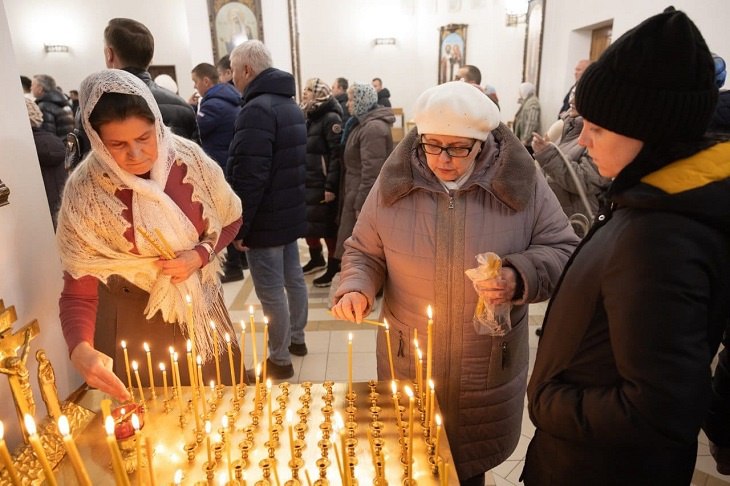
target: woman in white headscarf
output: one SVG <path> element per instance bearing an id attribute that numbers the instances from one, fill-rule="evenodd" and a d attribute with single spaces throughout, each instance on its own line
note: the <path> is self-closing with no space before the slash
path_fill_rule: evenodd
<path id="1" fill-rule="evenodd" d="M 226 182 L 221 169 L 195 144 L 172 134 L 163 123 L 158 107 L 150 91 L 139 79 L 122 70 L 106 70 L 91 75 L 82 82 L 80 96 L 83 123 L 93 150 L 67 181 L 59 216 L 57 240 L 64 271 L 64 288 L 59 302 L 61 323 L 72 362 L 89 384 L 121 400 L 130 398 L 120 378 L 126 376 L 120 341 L 126 341 L 130 359 L 145 363 L 144 342 L 159 356 L 173 346 L 182 354 L 190 328 L 194 330 L 196 349 L 206 362 L 213 356 L 213 334 L 217 332 L 220 343 L 226 332 L 234 335 L 223 300 L 217 272 L 221 266 L 215 254 L 232 241 L 242 222 L 240 201 Z M 187 380 L 187 370 L 181 367 L 183 381 Z M 193 305 L 185 304 L 188 295 Z"/>
<path id="2" fill-rule="evenodd" d="M 536 94 L 536 88 L 533 83 L 526 82 L 519 85 L 519 99 L 520 107 L 515 115 L 513 126 L 513 130 L 515 135 L 529 151 L 532 155 L 532 149 L 531 144 L 533 133 L 541 133 L 540 116 L 540 105 L 539 100 Z"/>

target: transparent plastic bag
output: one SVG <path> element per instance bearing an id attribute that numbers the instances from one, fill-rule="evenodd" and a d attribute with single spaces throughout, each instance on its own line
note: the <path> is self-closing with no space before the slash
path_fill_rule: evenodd
<path id="1" fill-rule="evenodd" d="M 477 303 L 473 318 L 473 323 L 476 333 L 482 335 L 503 336 L 511 330 L 511 322 L 510 317 L 511 303 L 493 304 L 489 304 L 480 296 Z M 473 283 L 480 281 L 494 278 L 500 275 L 502 264 L 501 259 L 497 254 L 490 252 L 476 255 L 479 266 L 465 271 L 466 274 Z"/>

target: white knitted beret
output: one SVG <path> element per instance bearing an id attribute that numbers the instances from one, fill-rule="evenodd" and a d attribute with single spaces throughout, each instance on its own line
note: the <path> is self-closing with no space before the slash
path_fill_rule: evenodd
<path id="1" fill-rule="evenodd" d="M 490 132 L 500 124 L 500 114 L 498 108 L 482 91 L 468 83 L 460 81 L 453 81 L 432 87 L 423 92 L 416 101 L 414 110 L 415 114 L 414 118 L 419 134 L 429 134 L 446 135 L 485 140 Z"/>

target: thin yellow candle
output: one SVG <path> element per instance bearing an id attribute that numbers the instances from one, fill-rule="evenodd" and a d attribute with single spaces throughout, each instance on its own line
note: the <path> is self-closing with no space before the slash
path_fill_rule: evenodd
<path id="1" fill-rule="evenodd" d="M 409 401 L 408 427 L 407 450 L 407 479 L 412 480 L 412 466 L 413 444 L 414 415 L 414 403 L 415 401 L 413 392 L 409 386 L 405 386 L 405 391 L 408 397 Z"/>
<path id="2" fill-rule="evenodd" d="M 186 301 L 187 317 L 188 337 L 192 343 L 192 351 L 193 359 L 197 354 L 196 350 L 197 348 L 196 343 L 195 328 L 193 314 L 193 306 L 192 299 L 190 295 L 186 295 L 185 299 Z"/>
<path id="3" fill-rule="evenodd" d="M 435 409 L 435 385 L 433 380 L 429 380 L 429 392 L 428 415 L 428 428 L 429 434 L 433 434 L 434 421 Z"/>
<path id="4" fill-rule="evenodd" d="M 224 338 L 226 343 L 228 356 L 230 376 L 231 376 L 232 389 L 234 398 L 237 396 L 235 370 L 232 349 L 230 333 L 225 333 Z"/>
<path id="5" fill-rule="evenodd" d="M 138 486 L 142 486 L 142 446 L 141 442 L 143 441 L 140 431 L 140 423 L 139 418 L 136 413 L 133 413 L 131 417 L 131 422 L 134 429 L 135 444 L 136 460 L 137 464 L 136 471 L 136 482 Z"/>
<path id="6" fill-rule="evenodd" d="M 239 381 L 242 390 L 245 389 L 246 378 L 245 375 L 245 365 L 244 361 L 245 347 L 245 341 L 246 327 L 245 322 L 242 318 L 240 321 L 241 328 L 240 351 L 240 370 Z"/>
<path id="7" fill-rule="evenodd" d="M 432 378 L 433 345 L 433 328 L 432 307 L 429 305 L 427 308 L 427 314 L 428 318 L 427 325 L 427 342 L 426 365 L 426 384 L 428 384 Z M 425 397 L 426 395 L 426 390 L 422 390 Z"/>
<path id="8" fill-rule="evenodd" d="M 394 381 L 395 379 L 395 373 L 394 368 L 392 351 L 391 344 L 390 332 L 389 326 L 386 319 L 384 319 L 385 325 L 385 331 L 387 347 L 389 363 L 391 375 L 391 380 Z"/>
<path id="9" fill-rule="evenodd" d="M 201 397 L 203 417 L 207 417 L 207 399 L 205 391 L 205 386 L 203 381 L 202 366 L 202 357 L 198 355 L 196 359 L 197 359 L 197 368 L 199 388 L 199 392 Z"/>
<path id="10" fill-rule="evenodd" d="M 424 387 L 423 378 L 423 356 L 422 352 L 419 347 L 417 350 L 417 375 L 418 380 L 417 380 L 419 396 L 419 399 L 421 399 L 423 394 Z M 421 400 L 421 407 L 423 406 L 423 402 Z"/>
<path id="11" fill-rule="evenodd" d="M 111 459 L 116 485 L 129 486 L 129 481 L 123 464 L 123 460 L 116 441 L 114 430 L 114 419 L 110 416 L 106 416 L 105 421 L 106 439 L 108 447 L 110 451 Z"/>
<path id="12" fill-rule="evenodd" d="M 24 416 L 25 427 L 28 434 L 28 440 L 41 466 L 46 477 L 48 484 L 52 486 L 56 486 L 57 484 L 56 480 L 51 467 L 36 431 L 36 425 L 32 416 L 26 413 Z"/>
<path id="13" fill-rule="evenodd" d="M 347 453 L 345 431 L 343 417 L 337 412 L 335 416 L 335 421 L 337 425 L 337 433 L 339 437 L 341 446 L 342 454 L 342 465 L 344 473 L 345 484 L 349 486 L 351 484 L 349 454 Z"/>
<path id="14" fill-rule="evenodd" d="M 194 367 L 192 349 L 192 342 L 189 338 L 186 343 L 187 351 L 186 356 L 187 354 L 187 361 L 189 373 L 190 386 L 194 389 L 197 385 L 196 373 Z"/>
<path id="15" fill-rule="evenodd" d="M 182 392 L 178 360 L 178 354 L 176 351 L 173 356 L 173 374 L 176 378 L 177 384 L 177 389 L 178 401 L 180 410 L 180 414 L 183 415 L 184 413 L 184 408 L 182 396 Z"/>
<path id="16" fill-rule="evenodd" d="M 254 370 L 257 370 L 258 362 L 257 354 L 256 337 L 256 330 L 254 316 L 253 306 L 249 306 L 249 315 L 251 327 L 252 352 L 253 358 L 253 364 Z M 258 386 L 258 380 L 257 383 Z"/>
<path id="17" fill-rule="evenodd" d="M 180 468 L 175 471 L 174 478 L 174 484 L 175 486 L 179 486 L 182 482 L 183 476 L 183 472 Z"/>
<path id="18" fill-rule="evenodd" d="M 65 449 L 68 455 L 73 468 L 74 472 L 79 484 L 85 486 L 92 486 L 88 473 L 82 461 L 77 448 L 70 433 L 70 428 L 68 420 L 65 415 L 61 415 L 58 420 L 58 428 L 63 440 Z"/>
<path id="19" fill-rule="evenodd" d="M 264 315 L 264 336 L 262 356 L 262 364 L 263 380 L 267 380 L 267 371 L 268 349 L 268 329 L 269 323 L 268 318 Z"/>
<path id="20" fill-rule="evenodd" d="M 228 438 L 225 442 L 225 450 L 227 463 L 227 467 L 229 480 L 233 481 L 233 469 L 232 465 L 230 447 L 231 438 L 229 435 Z M 221 419 L 221 423 L 224 430 L 227 430 L 229 425 L 228 416 L 224 414 Z"/>
<path id="21" fill-rule="evenodd" d="M 439 456 L 439 450 L 440 446 L 439 442 L 440 438 L 440 434 L 442 426 L 442 420 L 440 414 L 436 414 L 435 417 L 436 426 L 435 449 L 435 457 L 438 458 Z"/>
<path id="22" fill-rule="evenodd" d="M 191 386 L 191 393 L 193 405 L 193 414 L 196 426 L 196 432 L 200 434 L 201 430 L 200 418 L 198 412 L 198 393 L 196 386 L 197 381 L 195 378 L 197 374 L 193 366 L 192 359 L 192 344 L 190 338 L 187 341 L 187 357 L 189 373 L 189 377 Z"/>
<path id="23" fill-rule="evenodd" d="M 261 371 L 261 365 L 260 363 L 256 365 L 255 372 L 255 403 L 258 403 L 260 399 L 260 390 L 259 383 Z"/>
<path id="24" fill-rule="evenodd" d="M 292 410 L 287 410 L 286 415 L 286 419 L 288 431 L 289 441 L 291 460 L 293 461 L 295 458 L 295 453 L 293 433 L 293 414 Z"/>
<path id="25" fill-rule="evenodd" d="M 132 367 L 138 387 L 142 404 L 145 404 L 143 389 L 141 384 L 141 380 L 139 375 L 139 371 L 137 362 L 134 359 L 132 362 Z"/>
<path id="26" fill-rule="evenodd" d="M 352 397 L 352 361 L 353 357 L 352 352 L 353 352 L 352 343 L 353 336 L 351 332 L 348 335 L 348 399 Z"/>
<path id="27" fill-rule="evenodd" d="M 443 486 L 448 486 L 448 479 L 449 469 L 450 463 L 448 462 L 442 461 L 443 465 L 442 473 L 440 479 L 440 485 Z"/>
<path id="28" fill-rule="evenodd" d="M 174 348 L 171 346 L 167 349 L 169 350 L 170 362 L 170 371 L 172 379 L 172 384 L 173 391 L 174 393 L 177 389 L 177 385 L 176 381 L 177 379 L 176 375 L 174 371 L 174 360 L 175 352 Z"/>
<path id="29" fill-rule="evenodd" d="M 391 383 L 392 396 L 394 404 L 397 423 L 399 434 L 401 434 L 402 426 L 400 410 L 400 406 L 397 391 L 397 385 L 395 380 L 392 380 Z"/>
<path id="30" fill-rule="evenodd" d="M 269 432 L 269 440 L 272 441 L 273 427 L 272 404 L 272 397 L 271 399 L 272 391 L 272 384 L 270 379 L 266 379 L 267 403 L 267 409 Z"/>
<path id="31" fill-rule="evenodd" d="M 0 422 L 0 460 L 4 466 L 10 477 L 11 483 L 15 486 L 21 486 L 21 482 L 17 474 L 17 472 L 14 466 L 13 461 L 6 444 L 4 440 L 4 426 L 1 420 Z"/>
<path id="32" fill-rule="evenodd" d="M 125 340 L 121 340 L 121 348 L 122 346 L 125 362 L 125 366 L 127 378 L 128 388 L 131 394 L 133 389 L 131 377 L 129 357 L 128 356 L 127 344 Z"/>
<path id="33" fill-rule="evenodd" d="M 220 385 L 222 384 L 220 372 L 219 353 L 218 333 L 217 332 L 215 323 L 212 320 L 210 323 L 211 333 L 213 334 L 214 354 L 214 358 L 216 374 L 216 385 Z"/>
<path id="34" fill-rule="evenodd" d="M 213 464 L 212 452 L 210 438 L 211 427 L 211 423 L 208 419 L 205 422 L 205 430 L 206 440 L 207 454 L 208 464 L 211 465 Z"/>
<path id="35" fill-rule="evenodd" d="M 168 402 L 169 399 L 168 388 L 167 374 L 165 364 L 162 362 L 159 363 L 159 368 L 162 374 L 163 380 L 164 402 Z"/>
<path id="36" fill-rule="evenodd" d="M 146 355 L 148 371 L 149 380 L 149 384 L 151 391 L 152 399 L 155 399 L 156 397 L 154 378 L 152 363 L 151 357 L 151 353 L 149 345 L 144 341 L 143 345 Z"/>
<path id="37" fill-rule="evenodd" d="M 156 486 L 155 474 L 153 467 L 153 450 L 150 438 L 145 436 L 145 449 L 147 458 L 149 481 L 150 486 Z"/>

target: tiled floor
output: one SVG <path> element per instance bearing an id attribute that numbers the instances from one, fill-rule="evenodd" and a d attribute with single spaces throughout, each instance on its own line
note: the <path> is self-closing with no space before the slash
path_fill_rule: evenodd
<path id="1" fill-rule="evenodd" d="M 307 357 L 292 356 L 295 373 L 292 382 L 310 381 L 319 382 L 326 380 L 345 381 L 347 377 L 347 345 L 348 333 L 353 333 L 353 381 L 365 381 L 376 378 L 375 342 L 376 330 L 370 325 L 358 325 L 334 319 L 328 312 L 328 289 L 315 288 L 310 282 L 320 274 L 305 276 L 309 286 L 309 318 L 306 330 Z M 520 485 L 519 477 L 523 468 L 526 451 L 535 429 L 525 410 L 522 423 L 522 435 L 515 451 L 506 461 L 487 473 L 486 485 L 506 486 Z M 256 323 L 263 322 L 260 304 L 253 289 L 250 273 L 246 271 L 246 277 L 243 281 L 224 284 L 225 300 L 234 322 L 243 319 L 248 323 L 249 306 L 253 306 Z M 698 454 L 695 473 L 692 482 L 692 486 L 730 486 L 730 477 L 717 474 L 714 461 L 709 452 L 707 437 L 700 433 Z M 534 362 L 538 341 L 534 331 L 540 324 L 546 308 L 545 304 L 530 305 L 530 373 Z M 256 337 L 259 358 L 263 345 L 263 327 L 258 325 Z M 252 352 L 249 335 L 246 344 L 245 354 L 247 367 L 252 363 Z M 309 259 L 307 250 L 302 241 L 299 248 L 303 264 Z M 373 312 L 377 315 L 377 307 Z"/>

